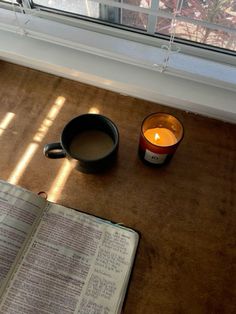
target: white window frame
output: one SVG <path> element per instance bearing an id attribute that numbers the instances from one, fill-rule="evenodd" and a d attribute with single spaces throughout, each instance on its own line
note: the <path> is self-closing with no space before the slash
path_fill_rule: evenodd
<path id="1" fill-rule="evenodd" d="M 146 36 L 153 33 L 158 16 L 150 15 L 149 14 L 147 31 L 141 32 L 143 31 L 138 32 L 132 31 L 129 27 L 121 26 L 121 28 L 107 24 L 99 23 L 95 21 L 78 18 L 76 13 L 74 19 L 70 14 L 66 15 L 55 13 L 56 10 L 48 8 L 48 12 L 43 11 L 39 11 L 36 9 L 31 9 L 29 0 L 22 0 L 26 12 L 33 12 L 33 15 L 64 24 L 105 34 L 120 38 L 122 38 L 152 46 L 157 47 L 168 44 L 168 38 L 162 39 L 162 37 L 167 37 L 160 35 L 159 37 L 153 36 Z M 177 43 L 175 44 L 182 53 L 207 59 L 236 66 L 236 52 L 225 50 L 217 47 L 204 45 L 200 43 L 196 43 L 179 38 Z M 155 10 L 159 5 L 159 0 L 152 0 L 152 6 L 151 8 Z M 0 1 L 0 8 L 3 7 L 12 10 L 12 5 L 1 3 Z M 95 2 L 103 1 L 106 3 L 112 3 L 113 0 L 90 0 Z M 200 24 L 206 24 L 207 28 L 211 26 L 206 23 L 203 21 L 199 21 Z M 120 7 L 121 4 L 113 2 L 114 6 Z M 127 7 L 133 7 L 128 4 L 122 4 Z M 149 10 L 144 8 L 143 7 L 144 12 Z M 170 19 L 171 14 L 167 14 Z M 188 20 L 188 16 L 183 18 Z M 198 23 L 197 19 L 194 23 Z M 165 13 L 160 13 L 160 15 L 164 14 Z"/>
<path id="2" fill-rule="evenodd" d="M 0 33 L 1 37 L 0 44 L 0 58 L 40 69 L 84 82 L 145 99 L 200 113 L 235 122 L 236 118 L 236 70 L 235 66 L 198 57 L 183 53 L 173 54 L 166 72 L 161 74 L 156 65 L 162 62 L 166 52 L 158 47 L 145 43 L 140 43 L 135 40 L 125 39 L 120 36 L 106 34 L 89 29 L 75 27 L 67 23 L 63 23 L 50 19 L 41 18 L 37 16 L 29 16 L 18 13 L 18 21 L 22 26 L 28 18 L 30 22 L 25 29 L 26 37 L 21 31 L 16 23 L 15 13 L 5 9 L 0 9 Z M 37 49 L 42 45 L 48 54 L 44 50 L 41 57 Z M 53 54 L 59 54 L 61 58 L 53 59 Z M 95 59 L 101 63 L 92 66 Z M 118 73 L 122 64 L 124 73 Z M 90 28 L 91 24 L 80 21 Z M 108 68 L 101 68 L 102 63 Z M 143 76 L 146 81 L 139 79 Z M 109 29 L 101 25 L 105 30 Z M 96 70 L 100 67 L 100 73 Z M 140 78 L 136 77 L 139 72 Z M 197 92 L 192 89 L 197 88 Z M 115 30 L 122 33 L 121 30 Z M 133 72 L 137 73 L 132 76 Z M 17 46 L 21 43 L 21 47 Z"/>

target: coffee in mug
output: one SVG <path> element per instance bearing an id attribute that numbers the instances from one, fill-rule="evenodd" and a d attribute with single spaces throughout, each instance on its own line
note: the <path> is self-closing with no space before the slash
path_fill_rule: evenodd
<path id="1" fill-rule="evenodd" d="M 77 134 L 72 140 L 70 146 L 69 145 L 69 150 L 72 156 L 79 158 L 90 160 L 92 160 L 102 158 L 109 152 L 111 151 L 114 145 L 114 143 L 111 137 L 106 133 L 102 131 L 98 130 L 88 130 Z"/>

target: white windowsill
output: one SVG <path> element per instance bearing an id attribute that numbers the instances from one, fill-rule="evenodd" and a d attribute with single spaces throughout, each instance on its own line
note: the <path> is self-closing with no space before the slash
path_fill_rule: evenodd
<path id="1" fill-rule="evenodd" d="M 15 25 L 15 15 L 9 16 L 9 11 L 0 9 L 1 22 L 0 27 L 0 59 L 13 62 L 65 77 L 111 90 L 164 104 L 186 110 L 214 117 L 236 123 L 236 71 L 235 67 L 186 55 L 179 53 L 172 56 L 168 71 L 164 73 L 158 72 L 155 64 L 161 63 L 164 53 L 161 49 L 123 39 L 78 28 L 34 17 L 27 24 L 27 36 L 14 33 L 20 29 Z"/>

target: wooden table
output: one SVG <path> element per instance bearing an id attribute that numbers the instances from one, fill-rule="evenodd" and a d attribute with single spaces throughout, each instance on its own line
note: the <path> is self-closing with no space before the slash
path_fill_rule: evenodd
<path id="1" fill-rule="evenodd" d="M 127 297 L 124 312 L 130 314 L 146 314 L 150 313 L 171 314 L 236 313 L 235 294 L 235 203 L 236 177 L 235 168 L 236 146 L 236 125 L 230 124 L 181 111 L 107 91 L 0 61 L 0 91 L 1 95 L 0 122 L 9 111 L 16 114 L 0 137 L 1 144 L 0 167 L 1 178 L 7 180 L 12 179 L 19 163 L 31 148 L 32 156 L 28 161 L 24 160 L 23 172 L 18 175 L 17 184 L 36 192 L 42 190 L 48 192 L 51 198 L 64 205 L 81 209 L 88 212 L 126 225 L 136 229 L 141 233 L 141 240 Z M 65 160 L 49 160 L 44 157 L 42 151 L 45 143 L 58 141 L 63 126 L 72 118 L 80 114 L 88 112 L 93 106 L 115 122 L 120 131 L 120 146 L 117 164 L 107 173 L 96 175 L 83 174 L 74 170 L 69 173 Z M 177 116 L 182 122 L 185 128 L 185 137 L 169 166 L 155 169 L 146 166 L 138 159 L 137 152 L 141 122 L 146 115 L 158 111 L 168 112 Z M 58 97 L 64 97 L 64 103 L 60 108 L 54 106 Z"/>

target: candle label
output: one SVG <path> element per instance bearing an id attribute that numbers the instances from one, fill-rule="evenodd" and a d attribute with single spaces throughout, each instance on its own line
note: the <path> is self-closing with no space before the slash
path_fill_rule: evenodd
<path id="1" fill-rule="evenodd" d="M 154 153 L 147 149 L 146 149 L 144 157 L 144 159 L 151 163 L 156 164 L 160 164 L 164 163 L 165 160 L 168 155 L 169 154 L 160 154 Z"/>

